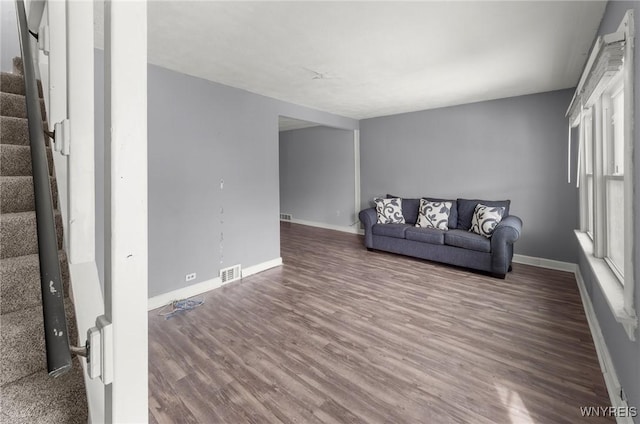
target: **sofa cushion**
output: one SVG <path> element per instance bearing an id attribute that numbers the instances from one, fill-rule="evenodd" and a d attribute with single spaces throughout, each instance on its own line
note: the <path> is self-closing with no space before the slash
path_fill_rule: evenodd
<path id="1" fill-rule="evenodd" d="M 384 236 L 398 238 L 405 238 L 405 230 L 408 228 L 414 228 L 408 224 L 374 224 L 372 228 L 372 234 L 380 236 Z"/>
<path id="2" fill-rule="evenodd" d="M 410 240 L 432 244 L 437 244 L 441 245 L 444 244 L 444 237 L 445 231 L 438 229 L 432 228 L 410 227 L 405 230 L 405 239 Z"/>
<path id="3" fill-rule="evenodd" d="M 472 221 L 472 225 L 470 231 L 488 238 L 491 236 L 495 228 L 502 219 L 505 209 L 504 207 L 489 207 L 480 203 L 476 206 Z"/>
<path id="4" fill-rule="evenodd" d="M 376 205 L 377 219 L 377 223 L 382 224 L 404 224 L 405 220 L 402 211 L 402 203 L 400 198 L 389 198 L 385 199 L 379 198 L 375 198 L 374 201 Z"/>
<path id="5" fill-rule="evenodd" d="M 509 215 L 510 200 L 496 201 L 492 201 L 473 199 L 463 199 L 459 198 L 457 201 L 457 208 L 458 216 L 457 229 L 469 230 L 472 224 L 471 224 L 476 205 L 480 203 L 487 206 L 498 207 L 505 207 L 503 218 Z"/>
<path id="6" fill-rule="evenodd" d="M 416 223 L 416 227 L 427 228 L 434 228 L 442 230 L 448 230 L 448 220 L 451 212 L 452 202 L 433 202 L 425 199 L 421 199 L 420 202 L 418 218 Z"/>
<path id="7" fill-rule="evenodd" d="M 414 225 L 417 221 L 420 199 L 410 198 L 402 198 L 402 213 L 404 217 L 406 223 Z M 392 198 L 397 198 L 400 196 L 395 196 L 388 194 L 386 196 L 387 199 Z"/>
<path id="8" fill-rule="evenodd" d="M 458 209 L 457 205 L 457 201 L 454 199 L 446 199 L 436 198 L 424 197 L 424 199 L 433 202 L 451 202 L 452 204 L 450 211 L 448 223 L 448 229 L 453 229 L 457 228 L 458 214 L 457 209 Z"/>
<path id="9" fill-rule="evenodd" d="M 491 252 L 491 246 L 490 239 L 485 237 L 465 230 L 456 229 L 452 230 L 446 231 L 444 235 L 444 243 L 447 245 L 483 252 Z"/>
<path id="10" fill-rule="evenodd" d="M 402 198 L 402 206 L 403 214 L 406 223 L 413 224 L 417 223 L 420 201 L 422 199 L 416 198 Z M 457 228 L 458 213 L 457 210 L 457 201 L 454 199 L 445 199 L 439 198 L 423 197 L 423 199 L 434 202 L 452 202 L 451 211 L 449 216 L 448 229 Z M 390 198 L 401 197 L 389 194 L 385 197 Z"/>

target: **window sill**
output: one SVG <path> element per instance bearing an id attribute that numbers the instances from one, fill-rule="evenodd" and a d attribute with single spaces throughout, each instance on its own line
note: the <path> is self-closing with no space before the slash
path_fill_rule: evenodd
<path id="1" fill-rule="evenodd" d="M 607 264 L 604 259 L 596 258 L 593 254 L 593 242 L 586 233 L 576 230 L 575 232 L 579 245 L 586 257 L 587 261 L 604 296 L 611 311 L 617 322 L 621 323 L 625 329 L 630 340 L 635 340 L 635 330 L 638 324 L 637 316 L 628 312 L 624 305 L 624 289 L 619 280 Z"/>

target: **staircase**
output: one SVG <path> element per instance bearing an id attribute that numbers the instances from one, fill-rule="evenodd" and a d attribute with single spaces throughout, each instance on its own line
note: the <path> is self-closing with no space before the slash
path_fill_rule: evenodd
<path id="1" fill-rule="evenodd" d="M 15 424 L 60 423 L 86 423 L 88 418 L 86 395 L 82 369 L 78 359 L 74 358 L 74 365 L 71 371 L 57 378 L 49 377 L 46 368 L 46 358 L 44 338 L 33 185 L 23 78 L 21 74 L 21 60 L 14 59 L 14 73 L 0 73 L 0 279 L 0 423 Z M 50 178 L 54 202 L 59 254 L 63 276 L 65 295 L 65 306 L 72 345 L 78 343 L 73 306 L 70 299 L 68 265 L 62 246 L 62 220 L 57 204 L 57 190 L 53 170 L 52 151 L 48 148 L 48 157 L 51 174 Z"/>

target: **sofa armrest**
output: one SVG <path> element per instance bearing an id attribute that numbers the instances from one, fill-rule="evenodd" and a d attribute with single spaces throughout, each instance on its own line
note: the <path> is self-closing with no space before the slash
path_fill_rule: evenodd
<path id="1" fill-rule="evenodd" d="M 377 222 L 377 213 L 375 208 L 367 208 L 369 209 L 362 210 L 359 214 L 359 218 L 364 228 L 365 238 L 365 246 L 368 248 L 373 248 L 372 229 L 373 225 Z"/>
<path id="2" fill-rule="evenodd" d="M 513 243 L 518 240 L 521 232 L 522 226 L 522 220 L 518 217 L 513 215 L 509 215 L 502 220 L 495 228 L 491 238 L 492 246 L 494 242 L 501 243 Z"/>
<path id="3" fill-rule="evenodd" d="M 503 219 L 496 227 L 491 237 L 492 267 L 492 272 L 498 274 L 503 275 L 508 272 L 513 256 L 513 244 L 519 239 L 522 228 L 522 221 L 518 216 L 509 215 Z"/>

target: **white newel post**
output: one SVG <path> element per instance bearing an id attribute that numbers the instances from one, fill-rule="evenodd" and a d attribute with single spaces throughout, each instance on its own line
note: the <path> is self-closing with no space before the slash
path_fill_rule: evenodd
<path id="1" fill-rule="evenodd" d="M 147 293 L 148 271 L 147 220 L 147 6 L 145 1 L 107 0 L 105 4 L 105 242 L 105 317 L 112 327 L 112 343 L 107 348 L 107 354 L 112 356 L 112 370 L 106 372 L 107 383 L 111 379 L 105 390 L 106 418 L 108 423 L 140 423 L 148 421 L 148 380 Z"/>

